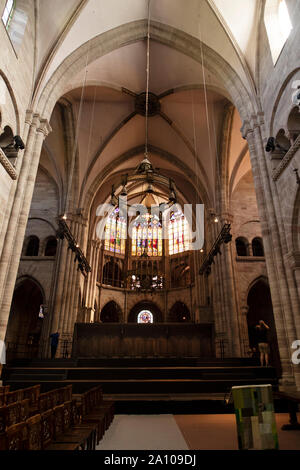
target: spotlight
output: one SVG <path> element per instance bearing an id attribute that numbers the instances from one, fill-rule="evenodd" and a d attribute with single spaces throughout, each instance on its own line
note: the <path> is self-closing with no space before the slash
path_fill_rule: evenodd
<path id="1" fill-rule="evenodd" d="M 219 221 L 218 217 L 215 217 L 214 220 L 215 223 L 218 223 Z"/>
<path id="2" fill-rule="evenodd" d="M 62 240 L 64 239 L 64 235 L 63 231 L 59 230 L 58 230 L 56 234 L 56 237 Z"/>
<path id="3" fill-rule="evenodd" d="M 21 150 L 25 149 L 25 146 L 20 136 L 19 135 L 15 135 L 17 136 L 14 136 L 14 140 L 15 144 L 14 146 L 16 150 L 22 149 Z"/>
<path id="4" fill-rule="evenodd" d="M 200 253 L 203 253 L 205 251 L 202 249 L 200 249 Z"/>
<path id="5" fill-rule="evenodd" d="M 268 152 L 272 151 L 272 153 L 275 149 L 275 138 L 273 137 L 269 137 L 267 143 L 265 150 Z"/>
<path id="6" fill-rule="evenodd" d="M 65 213 L 62 217 L 63 220 L 67 220 L 67 217 Z"/>
<path id="7" fill-rule="evenodd" d="M 232 235 L 229 233 L 228 233 L 224 236 L 223 240 L 226 245 L 228 243 L 231 242 L 232 238 Z"/>
<path id="8" fill-rule="evenodd" d="M 214 256 L 219 255 L 217 254 L 221 254 L 220 247 L 218 246 L 216 246 L 212 254 Z"/>

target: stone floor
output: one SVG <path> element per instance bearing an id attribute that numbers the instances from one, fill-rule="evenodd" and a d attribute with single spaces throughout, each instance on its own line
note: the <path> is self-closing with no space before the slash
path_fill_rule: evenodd
<path id="1" fill-rule="evenodd" d="M 160 415 L 116 415 L 114 421 L 96 450 L 238 450 L 235 416 L 231 414 L 213 415 L 179 415 L 164 414 Z M 281 413 L 276 415 L 276 419 L 280 450 L 300 450 L 300 431 L 282 431 L 281 426 L 289 421 L 289 414 Z"/>

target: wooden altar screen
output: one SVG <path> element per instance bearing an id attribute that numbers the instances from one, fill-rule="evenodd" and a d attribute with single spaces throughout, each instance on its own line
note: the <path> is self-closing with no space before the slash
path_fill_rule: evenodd
<path id="1" fill-rule="evenodd" d="M 164 357 L 215 357 L 214 349 L 213 326 L 210 324 L 193 324 L 189 323 L 185 324 L 171 323 L 137 324 L 128 323 L 124 324 L 116 323 L 75 323 L 72 353 L 72 357 L 87 357 L 91 358 L 112 357 L 147 357 L 151 356 Z"/>

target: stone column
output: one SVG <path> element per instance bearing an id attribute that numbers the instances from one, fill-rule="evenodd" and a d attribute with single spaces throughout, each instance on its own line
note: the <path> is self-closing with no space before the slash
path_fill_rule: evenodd
<path id="1" fill-rule="evenodd" d="M 77 320 L 78 310 L 78 300 L 80 288 L 82 287 L 84 281 L 84 277 L 81 272 L 76 269 L 74 273 L 74 277 L 73 290 L 72 300 L 70 304 L 70 313 L 68 325 L 68 331 L 73 335 L 74 325 Z M 84 247 L 84 240 L 86 225 L 86 220 L 81 217 L 79 223 L 78 221 L 78 226 L 77 239 L 80 246 Z"/>
<path id="2" fill-rule="evenodd" d="M 281 252 L 281 246 L 272 193 L 270 187 L 270 182 L 264 153 L 262 137 L 256 116 L 251 123 L 245 122 L 242 129 L 243 136 L 247 138 L 249 149 L 260 218 L 263 238 L 266 263 L 270 285 L 279 348 L 282 368 L 282 374 L 281 385 L 284 387 L 295 387 L 295 381 L 293 368 L 291 360 L 290 346 L 295 333 L 295 327 L 291 313 L 290 306 L 290 299 L 286 284 L 286 275 L 284 270 Z"/>
<path id="3" fill-rule="evenodd" d="M 220 341 L 222 341 L 224 350 L 224 357 L 230 357 L 233 355 L 232 344 L 232 332 L 230 326 L 230 322 L 228 318 L 226 318 L 226 310 L 225 308 L 226 302 L 222 280 L 223 276 L 220 255 L 218 255 L 214 258 L 214 262 L 211 266 L 211 278 L 213 294 L 213 306 L 215 326 L 216 353 L 219 358 L 221 354 L 220 347 Z M 211 229 L 212 231 L 212 243 L 214 242 L 218 234 L 217 223 L 212 223 Z"/>
<path id="4" fill-rule="evenodd" d="M 247 352 L 249 351 L 250 346 L 249 342 L 248 325 L 247 317 L 249 309 L 249 305 L 245 305 L 241 307 L 241 312 L 240 316 L 241 320 L 241 334 L 242 350 L 242 354 L 245 358 L 246 357 L 248 356 Z"/>
<path id="5" fill-rule="evenodd" d="M 26 152 L 24 156 L 24 162 L 20 175 L 6 238 L 1 260 L 0 267 L 1 278 L 0 283 L 1 295 L 2 299 L 1 310 L 0 339 L 4 339 L 10 310 L 22 248 L 35 182 L 43 140 L 51 130 L 48 120 L 42 119 L 35 115 L 28 135 Z"/>
<path id="6" fill-rule="evenodd" d="M 10 192 L 7 204 L 5 216 L 3 220 L 1 233 L 0 234 L 0 257 L 1 255 L 5 238 L 10 221 L 10 217 L 14 201 L 15 196 L 21 176 L 22 170 L 24 163 L 27 164 L 27 160 L 25 163 L 25 154 L 27 159 L 28 159 L 29 154 L 27 150 L 28 145 L 30 149 L 30 140 L 32 140 L 34 136 L 34 132 L 32 132 L 32 136 L 29 140 L 28 137 L 29 131 L 33 122 L 33 111 L 29 110 L 26 113 L 23 135 L 23 141 L 26 142 L 26 149 L 22 152 L 19 150 L 18 156 L 16 164 L 16 171 L 19 176 L 19 178 L 13 182 Z"/>
<path id="7" fill-rule="evenodd" d="M 78 264 L 73 262 L 71 263 L 70 284 L 70 294 L 67 299 L 66 308 L 65 323 L 64 328 L 68 335 L 72 337 L 73 333 L 73 328 L 74 324 L 71 319 L 74 317 L 74 310 L 76 310 L 76 316 L 77 314 L 77 308 L 75 308 L 76 302 L 78 299 L 78 293 L 76 289 L 76 284 L 77 276 L 81 276 L 78 270 Z M 80 222 L 77 217 L 74 221 L 74 236 L 76 240 L 80 240 Z M 78 306 L 78 300 L 77 303 Z"/>
<path id="8" fill-rule="evenodd" d="M 40 122 L 39 115 L 35 114 L 32 119 L 26 144 L 26 148 L 23 157 L 22 165 L 17 182 L 17 186 L 10 216 L 5 236 L 0 265 L 0 299 L 3 299 L 3 290 L 7 273 L 12 255 L 13 249 L 20 212 L 23 200 L 24 193 L 26 186 L 31 160 L 36 137 L 36 129 Z"/>

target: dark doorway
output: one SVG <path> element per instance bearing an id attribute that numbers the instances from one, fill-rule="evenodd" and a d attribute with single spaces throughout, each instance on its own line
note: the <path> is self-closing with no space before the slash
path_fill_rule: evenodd
<path id="1" fill-rule="evenodd" d="M 169 315 L 168 321 L 171 322 L 190 322 L 191 320 L 190 316 L 190 312 L 186 305 L 182 302 L 179 301 L 174 304 L 170 310 Z"/>
<path id="2" fill-rule="evenodd" d="M 270 354 L 270 362 L 276 369 L 279 376 L 281 375 L 281 368 L 279 351 L 276 330 L 271 297 L 270 288 L 266 281 L 260 279 L 251 288 L 248 295 L 247 301 L 249 308 L 247 319 L 249 335 L 250 346 L 257 347 L 256 342 L 256 336 L 255 327 L 261 319 L 265 321 L 270 328 L 269 334 Z"/>
<path id="3" fill-rule="evenodd" d="M 104 323 L 115 323 L 120 322 L 121 316 L 121 310 L 119 306 L 113 301 L 109 301 L 103 308 L 100 315 L 100 321 Z"/>
<path id="4" fill-rule="evenodd" d="M 15 289 L 12 302 L 5 341 L 7 349 L 7 361 L 16 358 L 26 358 L 37 357 L 39 348 L 40 336 L 44 319 L 39 318 L 40 305 L 44 303 L 41 289 L 37 283 L 30 279 L 24 279 Z"/>
<path id="5" fill-rule="evenodd" d="M 128 322 L 137 323 L 138 323 L 138 315 L 143 311 L 150 311 L 153 317 L 153 323 L 158 323 L 163 321 L 163 319 L 162 314 L 160 310 L 153 302 L 149 301 L 142 301 L 138 303 L 131 309 L 131 310 L 128 316 Z"/>

